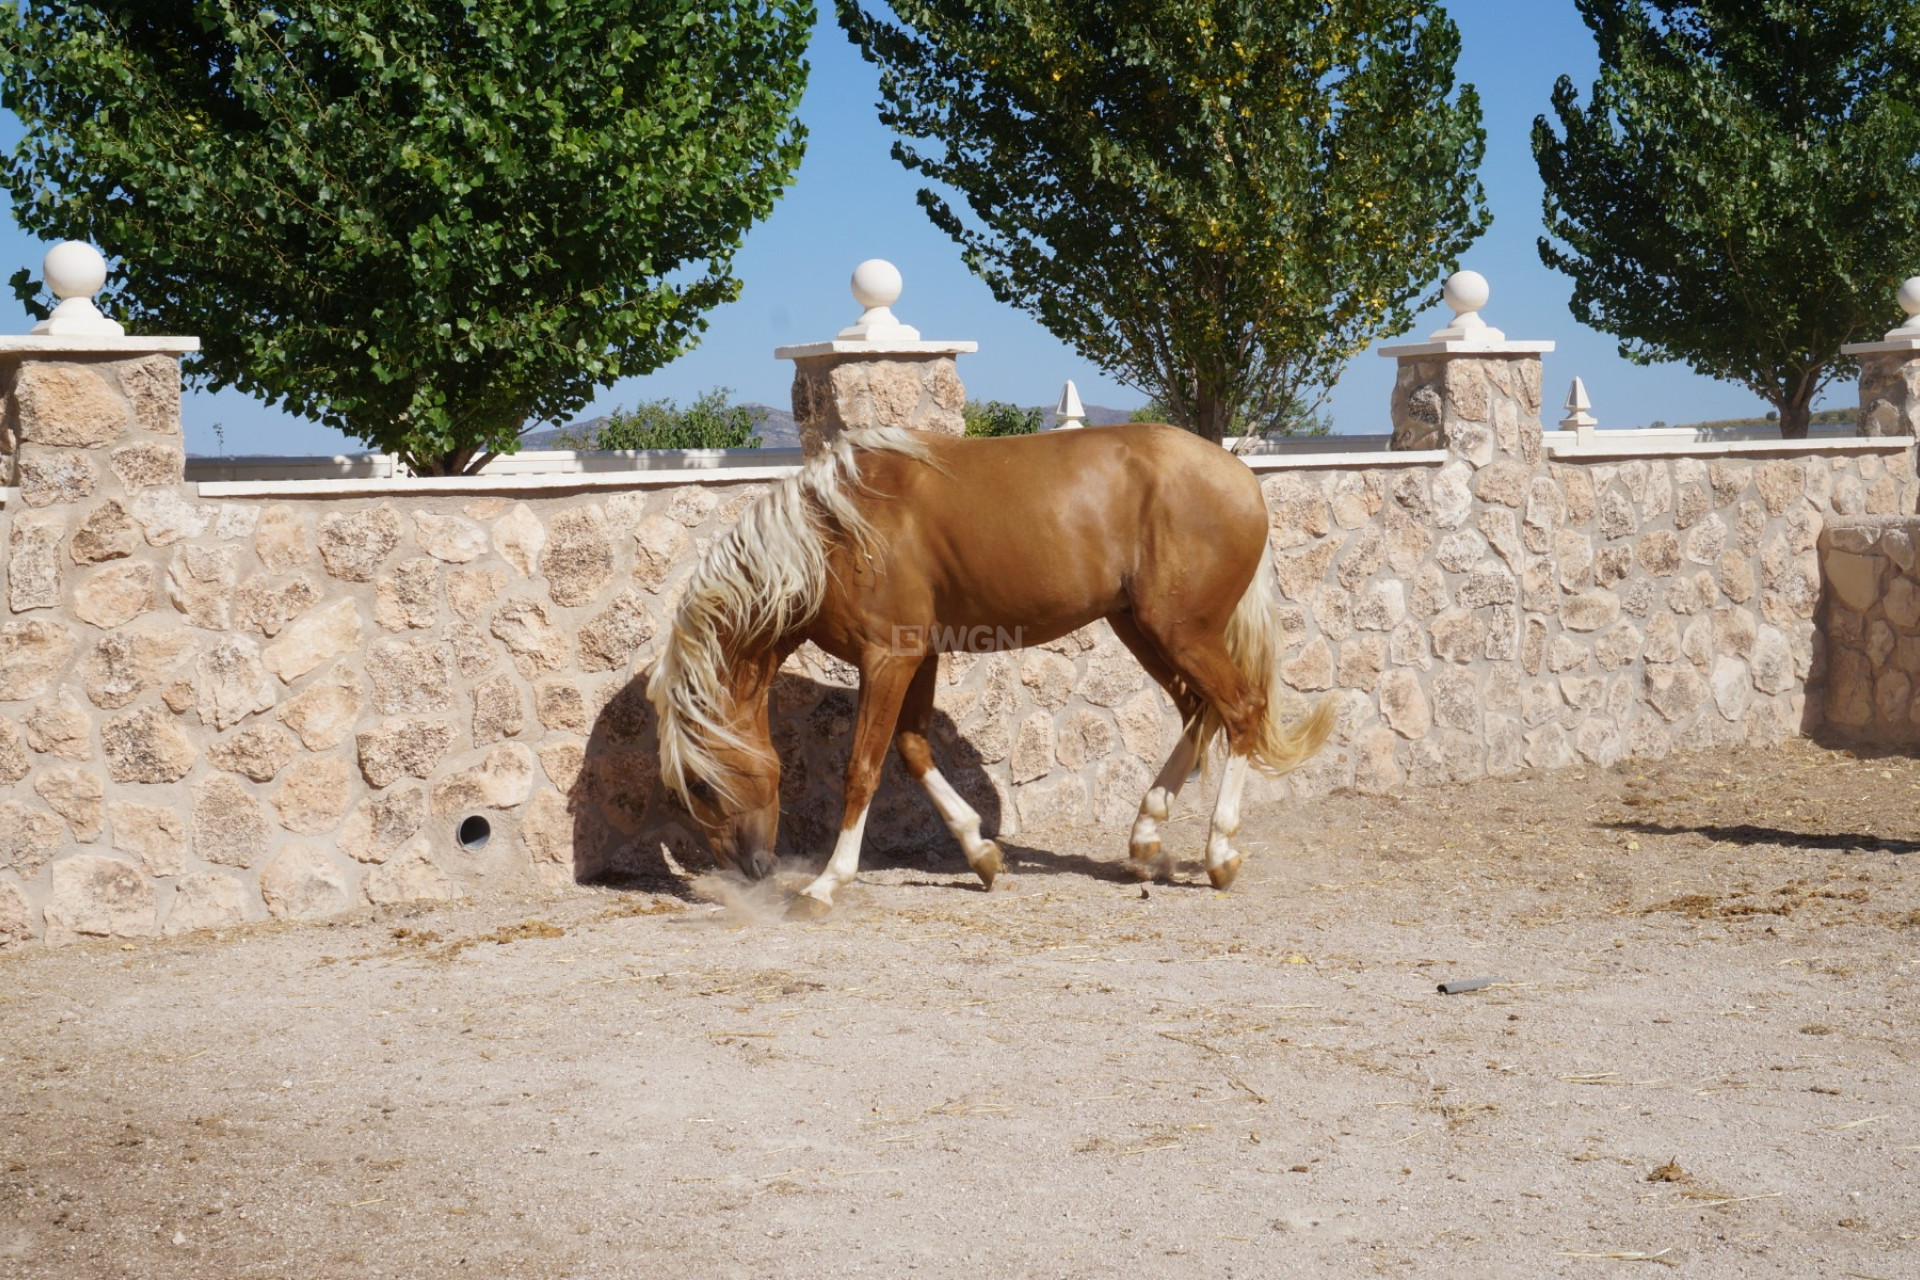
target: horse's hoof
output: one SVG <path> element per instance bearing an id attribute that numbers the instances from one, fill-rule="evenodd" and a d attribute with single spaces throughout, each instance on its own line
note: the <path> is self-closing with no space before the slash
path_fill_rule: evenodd
<path id="1" fill-rule="evenodd" d="M 805 922 L 820 920 L 827 916 L 832 910 L 832 904 L 803 893 L 796 896 L 789 904 L 785 915 L 788 920 Z"/>
<path id="2" fill-rule="evenodd" d="M 971 863 L 972 868 L 982 881 L 985 889 L 990 891 L 996 878 L 1004 872 L 1004 862 L 1001 850 L 997 844 L 991 841 L 986 841 L 982 851 Z"/>
<path id="3" fill-rule="evenodd" d="M 1169 870 L 1169 863 L 1163 854 L 1160 840 L 1129 845 L 1129 865 L 1133 875 L 1139 881 L 1148 882 L 1163 878 Z"/>
<path id="4" fill-rule="evenodd" d="M 1215 890 L 1220 891 L 1228 890 L 1236 878 L 1242 863 L 1242 855 L 1236 854 L 1228 860 L 1216 866 L 1209 866 L 1207 870 L 1209 878 Z"/>

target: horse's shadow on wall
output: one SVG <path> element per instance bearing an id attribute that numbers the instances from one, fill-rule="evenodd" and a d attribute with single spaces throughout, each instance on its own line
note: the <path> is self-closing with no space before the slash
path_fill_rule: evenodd
<path id="1" fill-rule="evenodd" d="M 660 778 L 656 715 L 645 695 L 645 672 L 622 687 L 596 715 L 585 744 L 581 767 L 566 797 L 572 819 L 575 880 L 686 896 L 688 881 L 674 865 L 694 874 L 718 868 L 695 821 Z M 780 827 L 776 853 L 801 865 L 823 864 L 842 823 L 844 779 L 853 736 L 858 690 L 783 670 L 776 676 L 771 697 L 771 736 L 782 763 Z M 861 866 L 966 869 L 964 856 L 922 790 L 890 749 L 866 828 Z M 945 712 L 936 711 L 931 733 L 936 764 L 959 793 L 980 813 L 984 831 L 1000 829 L 1003 803 L 980 756 Z"/>

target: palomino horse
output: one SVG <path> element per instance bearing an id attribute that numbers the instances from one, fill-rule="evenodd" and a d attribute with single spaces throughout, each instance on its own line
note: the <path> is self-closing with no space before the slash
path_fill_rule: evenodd
<path id="1" fill-rule="evenodd" d="M 979 816 L 933 766 L 928 738 L 942 640 L 996 636 L 1010 648 L 1045 643 L 1103 618 L 1180 709 L 1184 731 L 1140 806 L 1130 837 L 1130 859 L 1143 878 L 1169 873 L 1157 826 L 1215 734 L 1225 732 L 1229 754 L 1205 856 L 1210 880 L 1224 890 L 1242 863 L 1232 845 L 1247 768 L 1282 773 L 1312 756 L 1332 729 L 1333 708 L 1325 701 L 1296 726 L 1282 724 L 1271 697 L 1279 637 L 1267 581 L 1268 517 L 1259 483 L 1245 464 L 1219 447 L 1166 425 L 1132 425 L 980 441 L 890 428 L 851 432 L 755 503 L 711 548 L 687 583 L 667 644 L 647 686 L 658 720 L 662 776 L 702 825 L 721 864 L 760 879 L 773 871 L 781 768 L 769 732 L 769 690 L 780 664 L 805 640 L 859 668 L 861 691 L 841 831 L 828 864 L 794 904 L 801 914 L 822 912 L 856 873 L 864 825 L 891 738 L 988 887 L 1003 868 L 1000 848 L 981 835 Z"/>

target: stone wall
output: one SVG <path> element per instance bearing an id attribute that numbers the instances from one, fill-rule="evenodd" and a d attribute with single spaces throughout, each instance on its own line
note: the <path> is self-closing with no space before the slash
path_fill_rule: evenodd
<path id="1" fill-rule="evenodd" d="M 1726 745 L 1764 745 L 1821 726 L 1821 703 L 1806 696 L 1821 651 L 1816 626 L 1824 590 L 1816 547 L 1829 520 L 1871 512 L 1911 511 L 1916 497 L 1912 452 L 1885 454 L 1643 459 L 1474 468 L 1459 459 L 1440 468 L 1283 475 L 1267 479 L 1289 649 L 1281 673 L 1294 688 L 1337 696 L 1344 710 L 1336 745 L 1299 773 L 1287 790 L 1307 795 L 1342 785 L 1374 790 Z"/>
<path id="2" fill-rule="evenodd" d="M 115 510 L 110 498 L 71 522 L 10 508 L 9 589 L 15 615 L 0 626 L 0 780 L 0 931 L 11 936 L 170 933 L 256 917 L 328 915 L 357 904 L 450 896 L 491 882 L 570 877 L 598 870 L 654 805 L 648 711 L 632 678 L 647 662 L 669 606 L 664 594 L 758 487 L 686 488 L 591 498 L 199 502 L 188 492 Z M 476 812 L 491 820 L 485 847 L 462 848 L 456 824 Z M 102 549 L 90 531 L 110 525 L 119 538 Z"/>
<path id="3" fill-rule="evenodd" d="M 454 492 L 427 481 L 382 495 L 210 497 L 178 478 L 177 391 L 170 359 L 18 367 L 6 405 L 17 487 L 4 508 L 6 618 L 0 621 L 0 941 L 159 934 L 588 876 L 657 874 L 663 846 L 695 862 L 699 844 L 659 783 L 643 682 L 686 573 L 763 485 L 698 483 Z M 1887 440 L 1850 452 L 1554 462 L 1541 440 L 1538 361 L 1473 360 L 1414 374 L 1408 398 L 1436 383 L 1433 436 L 1445 459 L 1266 473 L 1286 645 L 1282 677 L 1304 695 L 1338 698 L 1341 728 L 1329 750 L 1291 779 L 1256 786 L 1256 797 L 1311 796 L 1345 785 L 1374 790 L 1709 745 L 1772 742 L 1817 723 L 1818 539 L 1836 517 L 1914 510 L 1913 452 Z M 1129 819 L 1175 731 L 1170 706 L 1102 625 L 1022 654 L 951 657 L 941 678 L 935 746 L 942 767 L 997 831 Z M 804 650 L 775 683 L 775 736 L 785 758 L 783 852 L 819 858 L 839 822 L 839 789 L 856 703 L 851 670 Z M 892 761 L 868 831 L 871 855 L 959 859 L 930 808 Z M 491 828 L 484 844 L 459 834 L 475 816 Z"/>

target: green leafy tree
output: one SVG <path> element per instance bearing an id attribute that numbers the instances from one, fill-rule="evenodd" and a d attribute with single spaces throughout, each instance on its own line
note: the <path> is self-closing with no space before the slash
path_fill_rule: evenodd
<path id="1" fill-rule="evenodd" d="M 278 0 L 271 7 L 232 0 L 26 0 L 0 27 L 0 100 L 27 125 L 3 177 L 21 225 L 38 235 L 89 239 L 127 264 L 108 301 L 139 329 L 201 335 L 205 350 L 188 368 L 205 386 L 234 386 L 346 432 L 431 474 L 470 470 L 515 447 L 524 426 L 564 420 L 615 379 L 652 370 L 695 344 L 708 310 L 738 295 L 730 260 L 746 229 L 766 215 L 795 172 L 804 144 L 794 113 L 805 82 L 812 0 Z M 31 300 L 39 285 L 21 273 L 14 288 Z"/>
<path id="2" fill-rule="evenodd" d="M 1856 368 L 1838 349 L 1888 328 L 1893 291 L 1920 259 L 1920 4 L 1880 0 L 1578 0 L 1598 44 L 1602 70 L 1584 107 L 1568 77 L 1558 80 L 1551 100 L 1559 131 L 1543 115 L 1534 125 L 1534 150 L 1546 190 L 1542 260 L 1573 279 L 1571 310 L 1578 320 L 1619 337 L 1622 355 L 1639 363 L 1682 360 L 1699 372 L 1745 386 L 1776 408 L 1783 437 L 1804 437 L 1813 401 L 1829 380 Z"/>
<path id="3" fill-rule="evenodd" d="M 895 159 L 964 199 L 968 219 L 932 186 L 918 200 L 1000 300 L 1020 307 L 1106 372 L 1164 401 L 1171 421 L 1219 441 L 1237 415 L 1269 423 L 1291 402 L 1318 403 L 1347 360 L 1376 337 L 1404 329 L 1431 286 L 1489 223 L 1476 173 L 1485 145 L 1474 90 L 1454 87 L 1459 31 L 1433 0 L 1173 0 L 893 0 L 887 12 L 835 0 L 841 26 L 881 72 L 880 120 L 900 133 Z"/>
<path id="4" fill-rule="evenodd" d="M 750 406 L 730 404 L 731 388 L 717 388 L 697 397 L 692 405 L 682 410 L 674 400 L 665 398 L 642 403 L 631 412 L 619 408 L 585 439 L 561 439 L 562 447 L 608 450 L 712 449 L 759 448 L 762 442 L 757 436 L 759 417 Z"/>
<path id="5" fill-rule="evenodd" d="M 1041 430 L 1044 420 L 1044 411 L 1038 408 L 1024 409 L 1006 402 L 994 400 L 984 402 L 968 400 L 962 408 L 966 436 L 974 437 L 994 437 L 1037 433 Z"/>

